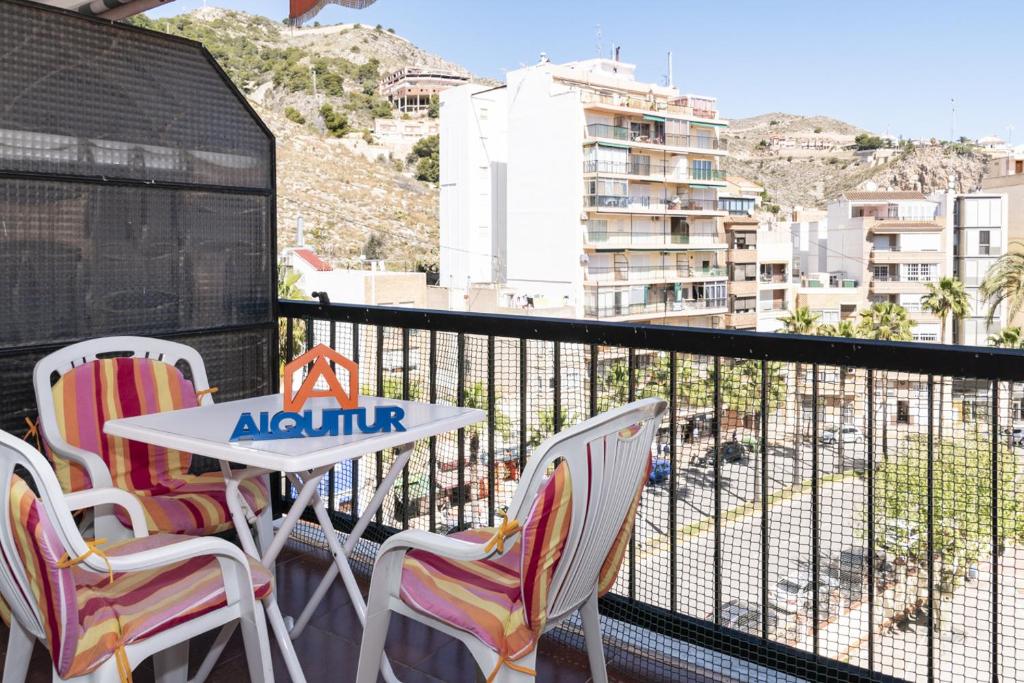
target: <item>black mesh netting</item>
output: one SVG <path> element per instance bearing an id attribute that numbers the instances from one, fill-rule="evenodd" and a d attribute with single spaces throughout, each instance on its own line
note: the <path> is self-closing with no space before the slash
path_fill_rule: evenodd
<path id="1" fill-rule="evenodd" d="M 412 527 L 442 532 L 489 523 L 514 492 L 521 462 L 552 431 L 634 398 L 659 395 L 672 405 L 655 445 L 655 467 L 644 493 L 631 547 L 612 595 L 603 603 L 605 644 L 610 665 L 642 680 L 714 680 L 711 671 L 733 680 L 846 680 L 851 672 L 916 681 L 990 680 L 994 661 L 1003 680 L 1019 679 L 1015 632 L 1020 522 L 1016 491 L 1021 474 L 1019 418 L 1024 387 L 1015 384 L 888 371 L 503 338 L 312 320 L 294 320 L 292 348 L 297 355 L 310 343 L 331 343 L 347 355 L 358 355 L 364 392 L 480 407 L 490 412 L 487 424 L 419 444 L 405 475 L 386 499 L 379 522 L 393 529 Z M 367 502 L 394 454 L 384 453 L 360 462 L 361 473 L 339 472 L 323 491 L 340 514 L 352 513 L 352 498 Z M 572 621 L 553 636 L 582 646 L 582 634 Z M 315 543 L 316 530 L 307 527 L 299 532 Z M 374 548 L 365 546 L 365 571 Z"/>
<path id="2" fill-rule="evenodd" d="M 0 410 L 0 429 L 24 429 L 23 418 L 35 414 L 30 380 L 32 365 L 45 351 L 86 338 L 123 334 L 183 337 L 206 353 L 212 382 L 240 396 L 271 388 L 274 243 L 272 138 L 199 45 L 110 23 L 92 21 L 25 3 L 0 3 L 0 44 L 5 63 L 0 72 L 0 290 L 5 294 L 0 317 L 0 362 L 5 381 Z"/>

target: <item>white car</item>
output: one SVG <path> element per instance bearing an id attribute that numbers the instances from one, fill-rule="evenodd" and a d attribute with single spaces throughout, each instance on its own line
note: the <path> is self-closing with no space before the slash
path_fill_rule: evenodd
<path id="1" fill-rule="evenodd" d="M 860 429 L 854 426 L 844 426 L 839 428 L 832 428 L 825 431 L 821 437 L 821 443 L 828 445 L 836 445 L 841 440 L 843 444 L 854 443 L 862 443 L 864 440 L 864 436 Z"/>
<path id="2" fill-rule="evenodd" d="M 786 613 L 794 613 L 809 607 L 812 603 L 814 585 L 812 572 L 804 570 L 799 570 L 780 579 L 775 585 L 772 597 L 772 607 Z M 839 581 L 823 571 L 819 573 L 818 591 L 820 603 L 828 603 L 828 592 L 839 587 Z"/>

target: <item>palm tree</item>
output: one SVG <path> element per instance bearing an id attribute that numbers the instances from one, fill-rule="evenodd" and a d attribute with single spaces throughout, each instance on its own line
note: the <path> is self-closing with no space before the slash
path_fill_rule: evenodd
<path id="1" fill-rule="evenodd" d="M 969 302 L 962 280 L 947 276 L 942 278 L 936 283 L 927 285 L 928 292 L 921 300 L 921 305 L 923 309 L 937 316 L 940 320 L 940 343 L 945 343 L 945 335 L 947 318 L 952 315 L 954 322 L 966 316 L 969 311 Z M 938 437 L 941 442 L 943 430 L 943 407 L 945 403 L 945 388 L 947 383 L 943 377 L 939 388 Z"/>
<path id="2" fill-rule="evenodd" d="M 788 334 L 810 335 L 814 333 L 818 319 L 820 318 L 819 314 L 811 312 L 807 306 L 799 306 L 791 313 L 779 319 L 782 325 L 779 331 Z M 796 380 L 794 384 L 797 405 L 796 410 L 796 440 L 792 481 L 794 485 L 798 483 L 800 478 L 800 440 L 803 435 L 802 417 L 803 413 L 803 397 L 800 388 L 803 371 L 803 363 L 796 363 L 795 368 Z"/>
<path id="3" fill-rule="evenodd" d="M 1001 348 L 1019 349 L 1024 348 L 1024 334 L 1021 327 L 1009 327 L 1000 331 L 1000 333 L 988 336 L 988 345 Z"/>
<path id="4" fill-rule="evenodd" d="M 873 303 L 869 308 L 860 312 L 860 321 L 857 328 L 858 335 L 866 338 L 887 341 L 912 341 L 911 329 L 916 323 L 910 319 L 906 309 L 899 305 L 891 302 Z M 888 436 L 888 389 L 887 382 L 883 388 L 884 398 L 882 405 L 883 437 L 883 456 L 887 456 Z"/>
<path id="5" fill-rule="evenodd" d="M 962 280 L 947 276 L 942 278 L 936 283 L 927 284 L 928 292 L 921 300 L 921 305 L 923 309 L 933 314 L 940 319 L 940 342 L 944 344 L 947 318 L 951 315 L 955 321 L 966 316 L 969 311 L 969 301 Z"/>
<path id="6" fill-rule="evenodd" d="M 852 338 L 857 337 L 855 328 L 851 319 L 842 320 L 837 324 L 822 324 L 817 329 L 817 334 L 821 336 Z M 840 365 L 839 372 L 840 394 L 839 427 L 844 427 L 844 417 L 846 402 L 846 383 L 847 367 Z M 840 468 L 843 469 L 845 457 L 844 450 L 844 442 L 841 431 L 837 439 L 837 452 Z"/>
<path id="7" fill-rule="evenodd" d="M 308 298 L 298 285 L 301 274 L 282 264 L 277 265 L 277 300 L 304 300 Z M 279 328 L 279 371 L 282 375 L 285 362 L 292 360 L 287 355 L 288 342 L 287 337 L 287 324 L 285 319 L 281 318 L 278 322 Z M 293 320 L 293 337 L 297 336 L 300 339 L 305 340 L 305 323 L 300 320 Z"/>
<path id="8" fill-rule="evenodd" d="M 1003 302 L 1007 303 L 1009 307 L 1007 319 L 1011 320 L 1024 309 L 1024 254 L 1020 251 L 1011 251 L 999 257 L 993 265 L 989 268 L 980 288 L 981 297 L 989 302 L 988 321 L 992 322 Z M 1019 248 L 1024 249 L 1024 242 L 1013 242 Z"/>

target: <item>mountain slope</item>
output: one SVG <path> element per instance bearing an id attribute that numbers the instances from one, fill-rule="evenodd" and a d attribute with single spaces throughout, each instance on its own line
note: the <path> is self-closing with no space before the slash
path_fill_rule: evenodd
<path id="1" fill-rule="evenodd" d="M 823 208 L 841 193 L 871 184 L 881 189 L 933 191 L 946 188 L 952 175 L 957 191 L 969 191 L 979 187 L 986 157 L 967 145 L 937 142 L 917 147 L 906 145 L 898 148 L 856 152 L 856 136 L 869 132 L 849 123 L 823 116 L 804 116 L 775 112 L 732 121 L 729 130 L 729 156 L 724 163 L 728 172 L 756 180 L 767 188 L 774 202 L 786 208 L 796 206 Z"/>

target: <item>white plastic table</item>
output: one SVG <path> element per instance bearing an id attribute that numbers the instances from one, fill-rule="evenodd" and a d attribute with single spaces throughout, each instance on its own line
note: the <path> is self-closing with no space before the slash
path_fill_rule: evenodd
<path id="1" fill-rule="evenodd" d="M 267 616 L 294 683 L 306 681 L 290 640 L 299 636 L 339 573 L 361 621 L 365 624 L 366 604 L 347 559 L 410 458 L 416 441 L 463 428 L 485 419 L 483 410 L 361 396 L 358 405 L 370 409 L 377 405 L 397 405 L 405 408 L 404 432 L 230 442 L 230 437 L 242 412 L 274 414 L 282 409 L 282 395 L 278 394 L 105 422 L 104 431 L 111 435 L 218 459 L 227 484 L 227 502 L 243 549 L 270 569 L 307 505 L 314 510 L 334 560 L 300 616 L 289 629 L 273 595 L 267 608 Z M 318 490 L 322 478 L 339 463 L 391 448 L 400 449 L 396 459 L 342 547 Z M 238 490 L 241 481 L 273 472 L 282 472 L 298 492 L 293 505 L 279 525 L 269 548 L 261 555 L 252 534 L 246 508 Z M 218 638 L 203 667 L 206 674 L 230 637 L 230 633 Z M 321 409 L 337 407 L 330 399 L 316 398 L 307 402 L 303 410 L 312 410 L 317 417 Z M 398 683 L 386 658 L 381 671 L 387 681 Z M 243 469 L 231 469 L 231 463 L 247 466 Z"/>

